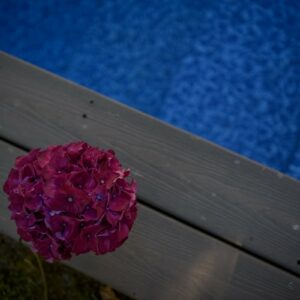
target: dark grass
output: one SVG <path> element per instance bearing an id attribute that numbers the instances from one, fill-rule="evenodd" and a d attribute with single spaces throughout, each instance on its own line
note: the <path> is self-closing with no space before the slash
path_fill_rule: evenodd
<path id="1" fill-rule="evenodd" d="M 0 300 L 19 300 L 39 300 L 43 299 L 44 288 L 41 275 L 36 258 L 30 250 L 25 245 L 10 238 L 4 235 L 0 235 Z M 130 298 L 119 293 L 110 287 L 99 282 L 67 266 L 60 263 L 55 263 L 51 264 L 43 261 L 43 267 L 45 271 L 48 288 L 48 294 L 49 300 L 66 300 L 70 299 L 75 300 L 87 299 L 96 300 L 129 300 Z"/>

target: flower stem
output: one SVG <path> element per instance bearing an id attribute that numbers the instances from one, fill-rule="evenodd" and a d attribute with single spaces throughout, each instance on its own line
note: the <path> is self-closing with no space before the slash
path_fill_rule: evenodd
<path id="1" fill-rule="evenodd" d="M 40 258 L 38 254 L 34 252 L 33 252 L 35 256 L 38 263 L 38 264 L 42 278 L 43 283 L 44 287 L 44 300 L 48 300 L 48 291 L 46 278 L 44 270 L 41 259 Z"/>

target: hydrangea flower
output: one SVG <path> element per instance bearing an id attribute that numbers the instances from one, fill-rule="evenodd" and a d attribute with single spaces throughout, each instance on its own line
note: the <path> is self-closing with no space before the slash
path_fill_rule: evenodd
<path id="1" fill-rule="evenodd" d="M 16 222 L 18 234 L 25 241 L 30 242 L 32 249 L 48 261 L 71 259 L 73 253 L 77 255 L 91 251 L 98 255 L 113 251 L 126 240 L 137 215 L 136 200 L 136 182 L 127 180 L 130 172 L 122 167 L 113 150 L 105 151 L 91 146 L 84 142 L 76 142 L 64 145 L 51 146 L 44 150 L 34 149 L 26 155 L 17 158 L 14 166 L 11 170 L 3 188 L 9 199 L 9 208 L 11 212 L 11 218 Z"/>

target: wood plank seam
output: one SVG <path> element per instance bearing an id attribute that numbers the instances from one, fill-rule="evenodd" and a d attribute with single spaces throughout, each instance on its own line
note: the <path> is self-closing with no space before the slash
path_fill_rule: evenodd
<path id="1" fill-rule="evenodd" d="M 84 139 L 93 144 L 111 146 L 115 148 L 127 165 L 133 167 L 133 171 L 139 176 L 140 192 L 139 197 L 151 205 L 208 232 L 224 238 L 237 246 L 265 257 L 300 275 L 299 258 L 300 231 L 296 230 L 300 223 L 300 184 L 292 179 L 183 131 L 172 127 L 73 83 L 62 79 L 57 76 L 4 54 L 0 55 L 0 90 L 2 98 L 0 104 L 0 132 L 3 136 L 27 147 L 45 146 L 51 143 L 61 143 L 71 138 Z M 82 119 L 84 112 L 88 117 Z"/>
<path id="2" fill-rule="evenodd" d="M 298 278 L 300 277 L 297 273 L 281 265 L 280 265 L 273 261 L 254 252 L 248 250 L 233 243 L 226 239 L 200 227 L 198 227 L 191 223 L 185 220 L 171 214 L 164 210 L 150 204 L 146 202 L 138 196 L 138 202 L 151 209 L 158 212 L 168 218 L 177 221 L 177 222 L 192 228 L 221 242 L 225 244 L 251 256 L 257 259 L 265 262 L 273 266 Z M 0 141 L 3 141 L 11 145 L 21 149 L 27 152 L 31 150 L 19 145 L 18 146 L 14 143 L 7 139 L 3 139 L 0 135 Z"/>
<path id="3" fill-rule="evenodd" d="M 103 257 L 97 257 L 90 255 L 79 256 L 68 263 L 72 266 L 104 282 L 111 284 L 125 293 L 141 299 L 196 299 L 247 299 L 252 300 L 256 299 L 265 300 L 298 299 L 300 288 L 300 280 L 294 276 L 288 274 L 237 250 L 177 221 L 172 218 L 166 217 L 156 211 L 141 205 L 140 210 L 141 217 L 138 221 L 129 240 L 119 251 Z M 0 147 L 2 155 L 0 159 L 0 169 L 1 181 L 2 183 L 15 157 L 24 153 L 16 148 L 0 141 Z M 8 230 L 10 234 L 16 237 L 15 229 L 12 221 L 7 220 L 8 211 L 0 201 L 0 226 L 4 232 Z"/>

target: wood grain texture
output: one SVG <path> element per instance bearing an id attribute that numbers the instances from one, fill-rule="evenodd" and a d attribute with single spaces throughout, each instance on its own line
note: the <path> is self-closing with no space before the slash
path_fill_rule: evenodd
<path id="1" fill-rule="evenodd" d="M 296 263 L 300 258 L 300 183 L 290 178 L 221 148 L 197 137 L 172 127 L 162 122 L 91 91 L 2 53 L 0 57 L 0 135 L 30 148 L 62 143 L 82 139 L 94 145 L 106 148 L 114 148 L 125 166 L 130 166 L 139 184 L 139 197 L 146 202 L 200 228 L 212 233 L 292 271 L 300 275 L 300 265 Z"/>
<path id="2" fill-rule="evenodd" d="M 128 241 L 116 252 L 103 256 L 83 255 L 71 260 L 68 264 L 73 267 L 101 281 L 109 284 L 123 292 L 139 299 L 202 299 L 238 299 L 249 300 L 262 299 L 266 300 L 287 299 L 299 299 L 300 291 L 300 279 L 265 263 L 195 230 L 142 205 L 139 205 L 139 216 Z M 24 152 L 0 140 L 0 181 L 1 187 L 16 156 L 24 154 Z M 17 238 L 14 223 L 9 220 L 6 197 L 1 190 L 0 197 L 0 231 Z"/>

